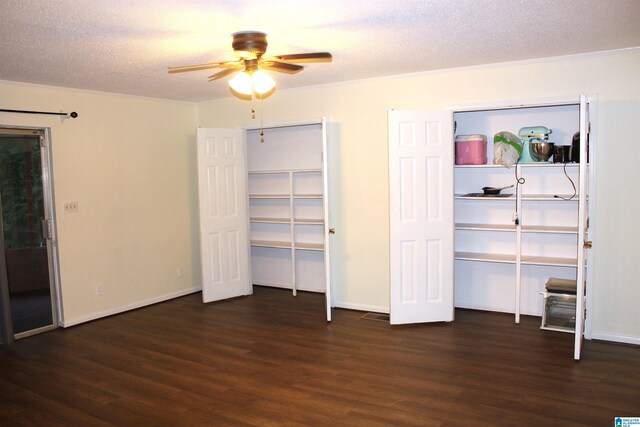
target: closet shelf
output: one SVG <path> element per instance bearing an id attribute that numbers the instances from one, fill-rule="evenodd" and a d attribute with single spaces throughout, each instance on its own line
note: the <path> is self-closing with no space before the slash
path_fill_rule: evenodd
<path id="1" fill-rule="evenodd" d="M 515 232 L 516 228 L 515 224 L 486 224 L 464 223 L 455 223 L 455 230 L 463 230 L 486 231 L 498 231 Z"/>
<path id="2" fill-rule="evenodd" d="M 256 217 L 252 217 L 251 216 L 250 221 L 256 223 L 282 223 L 286 224 L 291 222 L 289 218 L 274 218 Z"/>
<path id="3" fill-rule="evenodd" d="M 557 163 L 541 162 L 539 163 L 520 163 L 519 166 L 526 168 L 560 168 L 560 169 L 564 168 L 564 163 Z M 567 163 L 566 165 L 567 169 L 572 168 L 579 168 L 580 164 L 578 163 Z"/>
<path id="4" fill-rule="evenodd" d="M 579 195 L 577 194 L 570 200 L 562 200 L 571 198 L 572 194 L 558 194 L 558 196 L 551 194 L 522 194 L 522 202 L 531 201 L 552 201 L 556 202 L 569 201 L 574 202 L 579 200 Z M 460 194 L 455 194 L 454 198 L 460 200 L 489 201 L 511 201 L 515 199 L 515 194 L 510 194 L 498 197 L 494 196 L 469 196 L 470 193 L 462 193 Z"/>
<path id="5" fill-rule="evenodd" d="M 289 241 L 275 241 L 255 240 L 251 240 L 251 246 L 258 247 L 282 248 L 291 248 L 292 246 L 291 242 Z"/>
<path id="6" fill-rule="evenodd" d="M 578 227 L 564 226 L 550 226 L 528 225 L 522 225 L 522 233 L 539 233 L 562 234 L 578 234 Z"/>
<path id="7" fill-rule="evenodd" d="M 324 221 L 320 218 L 316 219 L 298 218 L 294 218 L 294 223 L 297 224 L 319 225 L 323 225 Z"/>
<path id="8" fill-rule="evenodd" d="M 563 200 L 563 199 L 568 199 L 572 197 L 572 194 L 558 194 L 557 196 L 552 194 L 522 194 L 522 201 L 560 201 L 560 202 L 564 201 L 568 201 L 577 202 L 581 195 L 577 194 L 570 200 Z"/>
<path id="9" fill-rule="evenodd" d="M 320 194 L 292 194 L 294 195 L 286 194 L 268 194 L 250 194 L 249 197 L 251 199 L 288 199 L 292 198 L 297 199 L 322 199 L 324 195 Z"/>
<path id="10" fill-rule="evenodd" d="M 494 168 L 499 169 L 497 168 L 502 168 L 506 170 L 510 170 L 509 169 L 502 166 L 503 165 L 487 164 L 481 164 L 479 165 L 454 165 L 455 169 L 461 168 L 459 169 L 474 168 L 472 169 L 478 168 L 482 168 L 480 169 L 487 168 Z"/>
<path id="11" fill-rule="evenodd" d="M 252 174 L 282 174 L 291 172 L 292 173 L 318 172 L 322 172 L 322 169 L 289 169 L 285 170 L 252 170 L 247 173 Z"/>
<path id="12" fill-rule="evenodd" d="M 511 254 L 498 254 L 486 253 L 464 252 L 455 252 L 455 260 L 474 261 L 515 264 L 516 262 L 516 256 Z"/>
<path id="13" fill-rule="evenodd" d="M 304 250 L 323 251 L 325 246 L 321 243 L 310 243 L 296 242 L 295 244 L 294 242 L 295 249 Z"/>
<path id="14" fill-rule="evenodd" d="M 471 193 L 463 193 L 459 194 L 455 194 L 454 199 L 464 200 L 485 201 L 511 201 L 515 199 L 515 194 L 509 194 L 505 196 L 495 197 L 497 196 L 467 196 Z"/>
<path id="15" fill-rule="evenodd" d="M 526 265 L 554 266 L 567 267 L 577 267 L 577 259 L 575 258 L 544 257 L 540 256 L 524 256 L 524 254 L 521 258 L 521 264 Z"/>
<path id="16" fill-rule="evenodd" d="M 516 262 L 516 258 L 515 254 L 501 254 L 487 253 L 465 252 L 455 252 L 455 259 L 465 261 L 474 261 L 498 263 L 515 264 Z M 577 259 L 573 258 L 547 257 L 537 256 L 521 256 L 521 265 L 557 266 L 562 267 L 577 267 Z"/>
<path id="17" fill-rule="evenodd" d="M 251 199 L 290 199 L 290 195 L 288 194 L 250 194 L 249 197 Z"/>
<path id="18" fill-rule="evenodd" d="M 293 198 L 300 199 L 322 199 L 324 195 L 320 194 L 293 194 Z"/>
<path id="19" fill-rule="evenodd" d="M 255 240 L 251 240 L 251 246 L 255 247 L 278 248 L 302 250 L 320 251 L 324 251 L 324 245 L 321 243 L 316 243 L 296 242 L 292 244 L 290 241 L 277 241 Z"/>
<path id="20" fill-rule="evenodd" d="M 518 166 L 526 168 L 564 168 L 564 163 L 558 163 L 540 162 L 538 163 L 519 163 Z M 498 169 L 502 168 L 506 171 L 513 171 L 513 165 L 511 168 L 507 168 L 501 165 L 489 164 L 482 164 L 480 165 L 455 165 L 455 168 L 465 169 L 468 168 L 476 169 L 474 168 L 491 168 Z M 566 168 L 579 168 L 580 163 L 567 163 Z"/>
<path id="21" fill-rule="evenodd" d="M 455 229 L 458 230 L 481 231 L 516 232 L 517 228 L 515 224 L 492 224 L 470 223 L 455 223 Z M 551 226 L 529 225 L 522 225 L 522 233 L 538 233 L 561 234 L 578 234 L 578 227 L 572 226 Z"/>
<path id="22" fill-rule="evenodd" d="M 296 224 L 313 225 L 323 225 L 324 221 L 319 218 L 317 219 L 313 218 L 294 218 L 293 221 L 289 218 L 257 217 L 251 217 L 250 221 L 254 223 L 267 223 L 288 224 L 292 222 Z"/>

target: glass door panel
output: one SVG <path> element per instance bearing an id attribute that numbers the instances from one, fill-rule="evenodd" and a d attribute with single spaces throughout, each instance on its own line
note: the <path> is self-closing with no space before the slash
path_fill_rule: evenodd
<path id="1" fill-rule="evenodd" d="M 42 163 L 40 143 L 40 135 L 16 135 L 4 134 L 0 128 L 0 190 L 2 209 L 4 248 L 13 333 L 17 336 L 24 333 L 54 325 L 47 244 L 43 229 L 45 214 L 42 179 Z"/>

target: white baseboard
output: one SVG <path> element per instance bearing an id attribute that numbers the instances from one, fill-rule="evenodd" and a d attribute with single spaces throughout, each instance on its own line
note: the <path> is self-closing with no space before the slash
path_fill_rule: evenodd
<path id="1" fill-rule="evenodd" d="M 337 308 L 341 308 L 355 310 L 360 311 L 381 313 L 385 314 L 389 314 L 389 308 L 387 307 L 375 306 L 359 304 L 347 303 L 349 302 L 333 301 L 333 307 Z"/>
<path id="2" fill-rule="evenodd" d="M 608 333 L 598 332 L 592 332 L 590 339 L 623 343 L 629 344 L 640 345 L 640 338 L 638 337 L 627 336 Z"/>
<path id="3" fill-rule="evenodd" d="M 197 292 L 202 290 L 201 286 L 161 295 L 145 300 L 106 310 L 79 317 L 69 320 L 63 320 L 60 325 L 65 328 L 109 316 L 132 310 L 146 306 L 169 300 Z"/>

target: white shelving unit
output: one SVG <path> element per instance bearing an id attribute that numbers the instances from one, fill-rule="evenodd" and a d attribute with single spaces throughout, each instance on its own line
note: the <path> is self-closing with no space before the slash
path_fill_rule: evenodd
<path id="1" fill-rule="evenodd" d="M 580 173 L 585 164 L 530 163 L 507 168 L 495 165 L 454 166 L 455 194 L 455 306 L 461 307 L 514 313 L 517 323 L 521 314 L 542 315 L 544 285 L 548 277 L 576 279 L 579 262 L 579 235 L 582 229 L 579 221 L 581 201 L 588 207 L 588 188 L 579 189 Z M 496 132 L 507 131 L 517 134 L 520 128 L 528 126 L 544 126 L 552 128 L 551 141 L 561 145 L 570 145 L 573 134 L 580 129 L 580 103 L 576 102 L 560 105 L 532 106 L 453 112 L 458 134 L 486 134 L 490 142 Z M 473 197 L 469 193 L 481 193 L 484 186 L 502 187 L 516 183 L 516 176 L 526 179 L 515 192 L 515 188 L 504 190 L 510 197 Z M 493 161 L 493 143 L 488 144 L 488 162 Z M 574 190 L 564 171 L 576 186 L 577 194 L 573 196 Z"/>
<path id="2" fill-rule="evenodd" d="M 247 149 L 250 232 L 252 283 L 259 285 L 292 289 L 294 296 L 298 290 L 326 292 L 325 238 L 328 231 L 325 204 L 325 172 L 323 168 L 323 127 L 318 122 L 306 125 L 276 127 L 264 130 L 264 142 L 261 142 L 260 129 L 247 131 Z"/>

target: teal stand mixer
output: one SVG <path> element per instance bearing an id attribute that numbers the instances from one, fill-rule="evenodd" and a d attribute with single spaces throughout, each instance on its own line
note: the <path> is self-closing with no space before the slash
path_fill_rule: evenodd
<path id="1" fill-rule="evenodd" d="M 525 127 L 520 129 L 518 135 L 523 143 L 523 151 L 519 161 L 519 163 L 538 163 L 547 161 L 545 160 L 537 160 L 532 157 L 531 152 L 531 144 L 537 142 L 542 142 L 549 143 L 549 136 L 552 132 L 552 130 L 543 126 L 535 126 L 533 127 Z"/>

